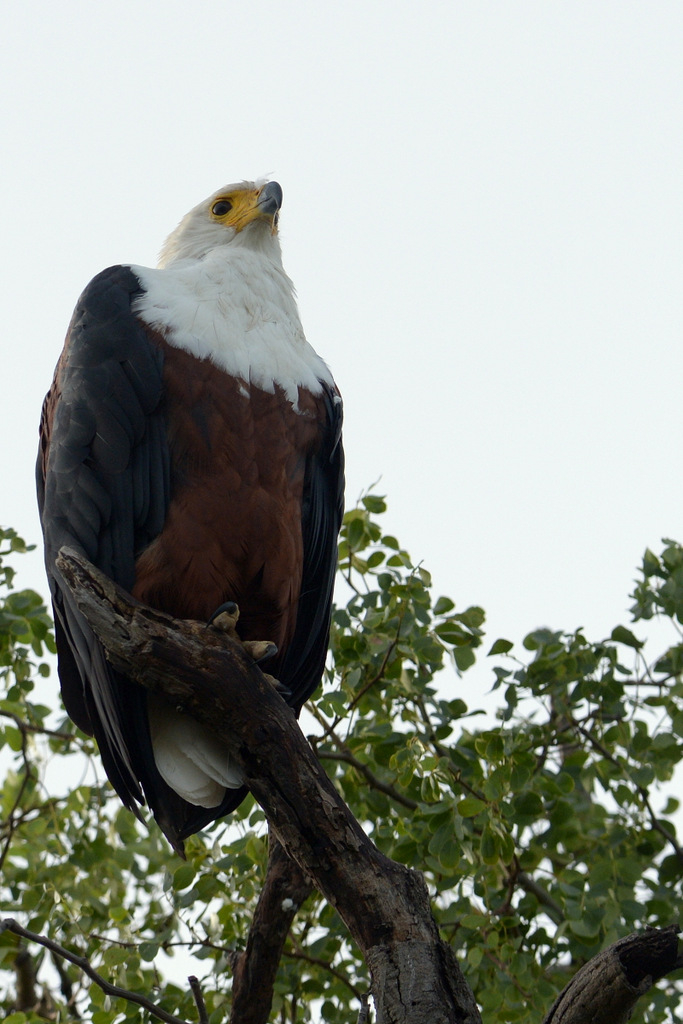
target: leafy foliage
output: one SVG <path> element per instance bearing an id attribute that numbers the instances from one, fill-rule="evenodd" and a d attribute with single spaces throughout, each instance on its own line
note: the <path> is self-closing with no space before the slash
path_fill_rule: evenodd
<path id="1" fill-rule="evenodd" d="M 341 602 L 334 611 L 330 664 L 323 693 L 311 706 L 313 744 L 346 801 L 382 852 L 425 873 L 442 933 L 462 956 L 486 1023 L 538 1021 L 576 968 L 615 938 L 647 925 L 664 926 L 681 917 L 683 850 L 677 837 L 678 800 L 669 790 L 683 751 L 683 647 L 677 629 L 683 622 L 683 548 L 668 540 L 660 556 L 647 551 L 634 595 L 635 622 L 662 615 L 671 621 L 673 644 L 651 667 L 646 662 L 642 643 L 627 626 L 617 625 L 608 639 L 593 643 L 581 632 L 537 630 L 526 637 L 521 652 L 501 638 L 488 647 L 488 670 L 474 660 L 485 650 L 482 608 L 457 609 L 448 597 L 433 598 L 430 577 L 380 525 L 385 500 L 371 493 L 346 515 L 340 549 Z M 55 650 L 47 614 L 37 594 L 15 591 L 6 555 L 25 549 L 16 533 L 0 533 L 0 669 L 4 686 L 0 722 L 6 769 L 0 830 L 3 914 L 87 957 L 108 980 L 154 999 L 167 1011 L 191 1021 L 197 1015 L 184 975 L 200 974 L 211 1024 L 227 1019 L 231 951 L 243 947 L 268 855 L 263 814 L 250 798 L 229 822 L 215 825 L 188 844 L 188 862 L 176 860 L 152 823 L 148 831 L 120 806 L 100 774 L 92 742 L 36 699 L 35 684 L 49 673 L 44 652 Z M 369 982 L 364 966 L 335 911 L 314 894 L 297 915 L 278 974 L 273 1020 L 344 1022 L 353 1019 Z M 18 939 L 6 931 L 0 935 L 0 969 L 5 969 L 4 1007 L 12 1024 L 49 1019 L 73 1020 L 77 1013 L 96 1024 L 141 1020 L 141 1011 L 128 1001 L 109 999 L 72 966 L 43 959 L 38 974 L 50 992 L 38 1009 L 14 1006 Z M 483 718 L 460 699 L 459 677 L 476 672 L 501 695 L 497 718 Z M 679 988 L 670 981 L 654 991 L 638 1021 L 669 1021 L 680 1001 Z"/>

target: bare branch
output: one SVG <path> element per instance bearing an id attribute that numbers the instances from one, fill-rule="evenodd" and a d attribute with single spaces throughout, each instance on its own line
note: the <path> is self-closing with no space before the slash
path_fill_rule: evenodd
<path id="1" fill-rule="evenodd" d="M 27 949 L 21 947 L 17 952 L 14 959 L 14 967 L 16 975 L 16 999 L 14 1005 L 14 1009 L 21 1011 L 34 1009 L 38 1002 L 38 998 L 36 986 L 36 970 L 33 958 Z"/>
<path id="2" fill-rule="evenodd" d="M 369 1014 L 369 998 L 367 994 L 364 993 L 360 995 L 360 1000 L 361 1004 L 357 1021 L 357 1024 L 366 1024 Z"/>
<path id="3" fill-rule="evenodd" d="M 137 603 L 75 553 L 62 550 L 57 564 L 79 607 L 103 643 L 112 664 L 150 690 L 159 691 L 216 735 L 241 769 L 246 783 L 263 809 L 282 846 L 342 917 L 365 957 L 371 974 L 379 1022 L 428 1021 L 432 1024 L 479 1024 L 481 1016 L 450 945 L 440 938 L 431 910 L 423 876 L 387 858 L 372 844 L 335 789 L 298 727 L 295 717 L 240 644 L 202 624 L 180 621 Z"/>
<path id="4" fill-rule="evenodd" d="M 234 975 L 232 1007 L 230 1020 L 242 1024 L 267 1024 L 271 1008 L 274 983 L 283 948 L 293 920 L 300 906 L 313 890 L 313 885 L 296 862 L 290 859 L 271 830 L 267 873 L 251 924 L 246 949 L 232 957 Z"/>
<path id="5" fill-rule="evenodd" d="M 557 924 L 561 924 L 565 919 L 565 915 L 562 908 L 546 891 L 537 881 L 523 871 L 518 871 L 513 879 L 513 883 L 519 885 L 522 889 L 531 894 L 537 899 L 540 905 L 544 907 L 549 917 Z"/>
<path id="6" fill-rule="evenodd" d="M 10 718 L 21 732 L 45 736 L 51 738 L 57 738 L 72 742 L 76 742 L 78 738 L 75 733 L 53 730 L 43 726 L 32 724 L 22 719 L 16 714 L 12 712 L 4 710 L 0 710 L 0 717 Z"/>
<path id="7" fill-rule="evenodd" d="M 542 1024 L 584 1024 L 589 1020 L 594 1024 L 623 1024 L 630 1018 L 635 1004 L 652 986 L 654 982 L 682 966 L 678 951 L 678 926 L 662 929 L 649 929 L 642 933 L 628 936 L 613 944 L 582 967 L 563 991 L 551 1008 Z"/>
<path id="8" fill-rule="evenodd" d="M 311 737 L 314 742 L 317 756 L 322 760 L 334 760 L 350 764 L 364 777 L 371 787 L 383 793 L 399 804 L 411 810 L 415 810 L 420 806 L 417 802 L 406 796 L 392 786 L 377 778 L 368 766 L 355 757 L 351 751 L 337 734 L 332 726 L 327 726 L 322 716 L 314 708 L 310 708 L 311 712 L 318 722 L 326 728 L 326 733 L 333 741 L 339 753 L 333 753 L 320 750 L 318 746 L 318 737 Z"/>
<path id="9" fill-rule="evenodd" d="M 30 931 L 20 925 L 14 919 L 5 919 L 0 924 L 0 931 L 9 931 L 44 947 L 54 954 L 72 963 L 81 970 L 107 994 L 115 998 L 122 998 L 138 1005 L 166 1024 L 189 1024 L 182 1019 L 168 1013 L 143 996 L 110 983 L 97 972 L 86 958 L 73 953 L 47 937 Z"/>
<path id="10" fill-rule="evenodd" d="M 209 1020 L 208 1014 L 198 978 L 193 975 L 188 977 L 188 980 L 198 1011 L 199 1024 L 208 1024 Z"/>
<path id="11" fill-rule="evenodd" d="M 52 961 L 56 971 L 60 979 L 60 986 L 61 992 L 74 1019 L 78 1020 L 82 1019 L 81 1015 L 76 1006 L 72 982 L 60 957 L 52 952 Z"/>

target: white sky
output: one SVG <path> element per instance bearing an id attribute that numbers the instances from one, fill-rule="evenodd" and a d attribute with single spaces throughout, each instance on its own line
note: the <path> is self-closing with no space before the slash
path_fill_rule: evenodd
<path id="1" fill-rule="evenodd" d="M 345 398 L 349 501 L 378 477 L 391 505 L 387 525 L 433 573 L 438 591 L 488 610 L 490 642 L 499 634 L 515 639 L 537 626 L 586 627 L 596 637 L 626 618 L 627 597 L 642 551 L 667 535 L 683 539 L 681 435 L 683 216 L 683 5 L 679 2 L 485 0 L 464 2 L 234 2 L 46 1 L 3 5 L 0 15 L 3 367 L 0 520 L 37 542 L 33 471 L 38 416 L 76 299 L 93 274 L 114 262 L 154 263 L 162 240 L 187 210 L 224 183 L 271 173 L 285 189 L 281 231 L 286 268 L 296 284 L 307 336 L 332 367 Z M 41 560 L 35 555 L 17 582 L 46 592 Z"/>

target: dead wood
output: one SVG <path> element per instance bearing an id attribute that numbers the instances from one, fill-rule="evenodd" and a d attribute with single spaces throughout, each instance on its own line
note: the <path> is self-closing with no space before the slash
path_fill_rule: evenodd
<path id="1" fill-rule="evenodd" d="M 62 549 L 57 565 L 87 621 L 103 644 L 111 664 L 147 688 L 160 693 L 219 737 L 241 768 L 246 783 L 266 815 L 283 848 L 337 910 L 362 951 L 370 970 L 378 1024 L 478 1024 L 481 1016 L 450 946 L 439 938 L 423 876 L 386 858 L 375 848 L 336 791 L 299 728 L 294 715 L 241 646 L 222 633 L 198 623 L 181 621 L 139 604 L 75 552 Z"/>
<path id="2" fill-rule="evenodd" d="M 648 929 L 641 933 L 632 934 L 616 942 L 593 958 L 577 972 L 553 1005 L 542 1024 L 621 1024 L 629 1019 L 636 1003 L 652 986 L 655 982 L 683 965 L 683 961 L 678 952 L 678 925 L 662 929 Z"/>
<path id="3" fill-rule="evenodd" d="M 159 692 L 218 736 L 244 773 L 245 782 L 263 809 L 282 849 L 272 848 L 269 874 L 246 951 L 235 958 L 235 998 L 242 1002 L 233 1008 L 231 1024 L 256 1024 L 267 1019 L 265 1002 L 249 1016 L 249 1003 L 268 974 L 273 976 L 296 906 L 314 885 L 338 911 L 361 950 L 370 971 L 378 1024 L 481 1024 L 478 1009 L 450 946 L 441 940 L 430 909 L 427 889 L 422 875 L 386 858 L 376 849 L 339 796 L 299 728 L 294 715 L 242 647 L 223 632 L 195 622 L 179 621 L 138 603 L 78 555 L 63 548 L 58 560 L 59 569 L 113 665 L 148 689 Z M 620 1024 L 628 1019 L 637 1000 L 660 978 L 683 965 L 678 953 L 677 926 L 659 930 L 652 929 L 620 940 L 585 965 L 565 988 L 545 1018 L 544 1024 Z M 282 899 L 286 858 L 298 864 L 298 874 Z M 273 922 L 274 935 L 268 936 L 268 922 Z"/>

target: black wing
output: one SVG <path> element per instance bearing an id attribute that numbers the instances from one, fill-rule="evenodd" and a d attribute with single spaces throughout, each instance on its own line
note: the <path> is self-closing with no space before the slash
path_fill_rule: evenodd
<path id="1" fill-rule="evenodd" d="M 152 808 L 160 780 L 153 761 L 142 689 L 110 668 L 101 647 L 63 585 L 54 561 L 62 545 L 72 546 L 128 591 L 133 587 L 136 557 L 162 529 L 170 497 L 168 454 L 162 396 L 163 355 L 149 340 L 144 328 L 131 311 L 132 302 L 142 289 L 131 268 L 116 266 L 101 273 L 87 287 L 76 306 L 52 388 L 44 402 L 37 473 L 38 497 L 44 535 L 46 566 L 53 603 L 62 695 L 69 715 L 82 730 L 96 737 L 108 776 L 125 804 L 133 810 L 142 799 L 141 780 Z"/>
<path id="2" fill-rule="evenodd" d="M 295 632 L 284 658 L 279 673 L 280 681 L 292 692 L 288 702 L 297 712 L 318 686 L 322 677 L 328 646 L 333 591 L 337 565 L 337 541 L 344 509 L 344 457 L 341 437 L 342 419 L 342 403 L 339 394 L 332 388 L 324 386 L 324 395 L 327 418 L 325 433 L 321 445 L 306 467 L 302 508 L 303 558 L 303 572 Z"/>

